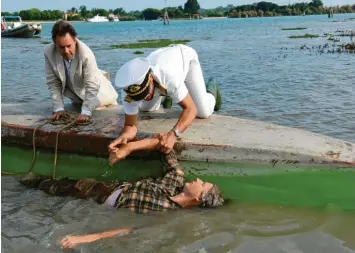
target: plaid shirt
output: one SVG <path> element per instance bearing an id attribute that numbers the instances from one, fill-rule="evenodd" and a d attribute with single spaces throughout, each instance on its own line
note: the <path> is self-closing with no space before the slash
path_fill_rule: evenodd
<path id="1" fill-rule="evenodd" d="M 178 162 L 174 150 L 167 155 L 162 155 L 163 169 L 164 176 L 162 178 L 154 179 L 149 178 L 138 181 L 123 188 L 122 192 L 116 203 L 116 207 L 124 207 L 137 213 L 147 213 L 150 211 L 165 211 L 169 209 L 175 209 L 180 207 L 177 203 L 173 202 L 170 198 L 182 192 L 184 185 L 184 173 Z"/>

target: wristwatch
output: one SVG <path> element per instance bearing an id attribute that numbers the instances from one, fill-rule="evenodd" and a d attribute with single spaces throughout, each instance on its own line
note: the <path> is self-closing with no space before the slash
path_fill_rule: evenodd
<path id="1" fill-rule="evenodd" d="M 176 137 L 181 137 L 182 133 L 175 127 L 172 129 L 170 130 L 173 131 Z"/>

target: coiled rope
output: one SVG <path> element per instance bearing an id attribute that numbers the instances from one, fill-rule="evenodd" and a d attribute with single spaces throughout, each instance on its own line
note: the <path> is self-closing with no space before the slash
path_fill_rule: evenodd
<path id="1" fill-rule="evenodd" d="M 52 172 L 52 178 L 55 179 L 56 177 L 56 172 L 58 153 L 59 135 L 63 130 L 78 126 L 79 125 L 88 125 L 92 123 L 92 121 L 91 120 L 84 122 L 77 122 L 74 115 L 67 112 L 65 112 L 61 115 L 60 115 L 59 119 L 54 120 L 50 119 L 46 121 L 42 124 L 38 126 L 34 129 L 32 139 L 33 151 L 33 155 L 31 164 L 29 169 L 27 175 L 32 174 L 33 174 L 33 169 L 36 159 L 36 152 L 35 135 L 37 130 L 48 124 L 55 125 L 65 125 L 57 131 L 56 136 L 55 151 L 54 156 L 54 160 Z"/>

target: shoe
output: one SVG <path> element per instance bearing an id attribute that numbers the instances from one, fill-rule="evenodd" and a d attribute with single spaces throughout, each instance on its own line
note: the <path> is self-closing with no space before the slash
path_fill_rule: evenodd
<path id="1" fill-rule="evenodd" d="M 210 79 L 209 79 L 206 85 L 206 90 L 214 96 L 216 100 L 216 105 L 215 103 L 214 111 L 217 111 L 221 109 L 222 105 L 222 100 L 218 82 L 212 78 Z"/>
<path id="2" fill-rule="evenodd" d="M 38 187 L 40 183 L 49 178 L 50 177 L 43 176 L 39 176 L 32 173 L 29 173 L 21 179 L 20 178 L 20 182 L 21 184 L 30 188 L 36 188 Z"/>
<path id="3" fill-rule="evenodd" d="M 163 105 L 163 108 L 168 109 L 170 109 L 172 106 L 172 98 L 170 96 L 166 96 L 162 99 L 164 100 L 160 103 Z"/>

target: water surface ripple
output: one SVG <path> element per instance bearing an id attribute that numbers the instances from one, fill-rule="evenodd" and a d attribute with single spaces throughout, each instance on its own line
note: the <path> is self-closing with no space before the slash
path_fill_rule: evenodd
<path id="1" fill-rule="evenodd" d="M 110 72 L 113 81 L 117 69 L 125 62 L 135 57 L 132 50 L 122 49 L 108 50 L 109 45 L 126 43 L 141 39 L 169 38 L 174 39 L 189 39 L 193 41 L 189 43 L 198 53 L 206 79 L 213 77 L 220 81 L 224 103 L 221 114 L 266 121 L 300 128 L 332 136 L 355 143 L 355 73 L 354 69 L 355 54 L 321 54 L 316 51 L 300 50 L 301 46 L 305 44 L 309 47 L 334 43 L 322 37 L 314 39 L 288 39 L 290 35 L 309 33 L 322 35 L 326 33 L 334 33 L 338 30 L 354 30 L 355 21 L 340 22 L 331 22 L 324 16 L 288 17 L 186 21 L 173 21 L 170 26 L 164 26 L 159 22 L 79 23 L 74 24 L 80 38 L 92 48 L 100 68 Z M 38 103 L 50 99 L 45 80 L 43 51 L 46 45 L 40 44 L 40 41 L 50 41 L 50 31 L 52 24 L 43 24 L 42 39 L 2 39 L 2 77 L 2 104 L 31 103 Z M 335 21 L 341 21 L 355 16 L 353 13 L 346 15 L 337 15 Z M 304 31 L 282 31 L 281 28 L 306 27 Z M 350 37 L 341 37 L 342 42 L 350 41 Z M 144 49 L 145 56 L 153 49 Z"/>
<path id="2" fill-rule="evenodd" d="M 173 21 L 170 26 L 164 26 L 159 22 L 127 22 L 99 24 L 77 23 L 75 27 L 81 37 L 94 51 L 99 67 L 110 72 L 112 81 L 118 68 L 126 61 L 134 57 L 133 50 L 107 50 L 109 45 L 130 42 L 137 39 L 169 38 L 174 39 L 192 39 L 190 45 L 197 50 L 206 78 L 215 77 L 220 81 L 224 102 L 221 114 L 266 121 L 300 128 L 355 142 L 355 87 L 354 54 L 320 54 L 315 51 L 298 50 L 304 43 L 311 47 L 327 43 L 325 38 L 306 40 L 290 40 L 288 35 L 308 33 L 334 33 L 337 29 L 354 30 L 355 22 L 329 22 L 326 16 L 298 17 L 212 20 L 192 21 Z M 127 226 L 141 227 L 129 236 L 104 240 L 90 245 L 81 246 L 73 252 L 173 252 L 201 253 L 208 252 L 250 253 L 257 252 L 274 253 L 285 252 L 304 253 L 308 252 L 341 253 L 355 252 L 355 220 L 353 215 L 332 210 L 314 210 L 276 205 L 254 205 L 243 203 L 235 203 L 217 210 L 189 210 L 146 216 L 140 216 L 121 210 L 110 210 L 93 202 L 68 198 L 50 197 L 39 191 L 26 189 L 18 184 L 15 177 L 2 177 L 1 205 L 2 211 L 2 251 L 10 253 L 19 252 L 68 252 L 58 247 L 57 240 L 68 234 L 78 234 L 96 232 Z M 50 100 L 45 80 L 43 52 L 45 46 L 40 41 L 49 41 L 51 24 L 43 24 L 42 39 L 2 39 L 1 93 L 2 105 L 7 109 L 21 103 L 36 104 Z M 280 31 L 284 27 L 307 27 L 307 31 Z M 337 15 L 339 21 L 355 15 Z M 149 54 L 150 50 L 145 50 L 145 55 Z"/>

